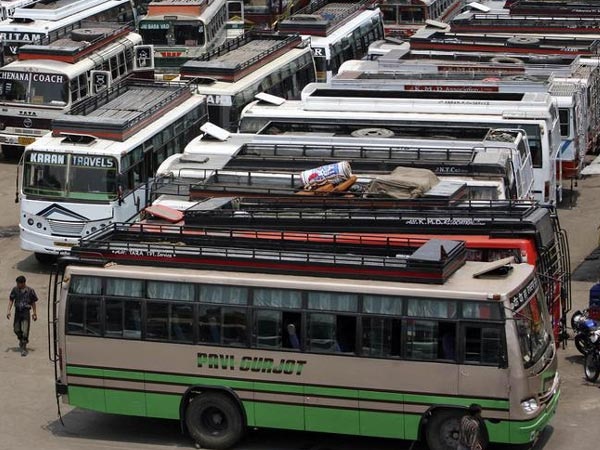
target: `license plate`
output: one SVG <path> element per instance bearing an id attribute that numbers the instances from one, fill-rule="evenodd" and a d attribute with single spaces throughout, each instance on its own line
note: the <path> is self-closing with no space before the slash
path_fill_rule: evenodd
<path id="1" fill-rule="evenodd" d="M 55 246 L 64 247 L 70 247 L 68 248 L 75 246 L 75 244 L 74 243 L 60 242 L 55 242 L 54 244 Z"/>
<path id="2" fill-rule="evenodd" d="M 18 137 L 18 141 L 19 145 L 23 145 L 25 146 L 35 142 L 35 138 L 31 137 Z"/>

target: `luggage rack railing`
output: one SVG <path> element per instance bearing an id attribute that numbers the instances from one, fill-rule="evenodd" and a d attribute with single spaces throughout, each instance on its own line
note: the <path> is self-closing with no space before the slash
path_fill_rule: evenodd
<path id="1" fill-rule="evenodd" d="M 334 145 L 328 145 L 276 143 L 270 144 L 245 144 L 233 158 L 262 156 L 267 157 L 287 157 L 294 156 L 303 157 L 328 155 L 328 157 L 346 159 L 345 155 L 339 153 L 351 153 L 353 158 L 371 158 L 375 152 L 377 158 L 396 159 L 420 159 L 435 153 L 441 155 L 440 159 L 453 160 L 453 156 L 468 159 L 472 158 L 473 154 L 490 146 L 494 142 L 482 142 L 471 146 L 441 147 L 442 142 L 440 139 L 440 146 L 431 145 L 427 146 L 413 145 L 375 146 L 338 144 Z"/>
<path id="2" fill-rule="evenodd" d="M 284 239 L 275 242 L 255 238 L 250 246 L 247 239 L 198 234 L 192 235 L 190 246 L 184 241 L 191 236 L 182 232 L 173 234 L 142 231 L 144 226 L 139 224 L 128 224 L 131 235 L 127 235 L 126 228 L 108 227 L 81 240 L 80 244 L 71 250 L 72 255 L 83 257 L 100 255 L 108 260 L 137 264 L 154 264 L 228 270 L 293 274 L 307 274 L 314 276 L 348 275 L 353 277 L 394 281 L 418 281 L 428 283 L 442 283 L 464 263 L 466 255 L 465 243 L 461 241 L 428 240 L 420 247 L 408 254 L 396 254 L 392 256 L 372 254 L 373 246 L 353 245 L 351 252 L 333 252 L 330 245 L 313 244 L 307 248 L 305 242 L 301 247 L 298 242 Z M 145 237 L 151 241 L 137 240 Z M 147 231 L 152 225 L 145 225 Z M 319 251 L 319 247 L 324 247 L 324 251 Z"/>
<path id="3" fill-rule="evenodd" d="M 263 33 L 255 31 L 251 31 L 240 36 L 232 40 L 226 42 L 222 45 L 205 53 L 197 58 L 195 58 L 190 62 L 198 62 L 211 61 L 218 57 L 228 53 L 243 46 L 253 40 L 271 40 L 277 43 L 274 46 L 267 49 L 250 59 L 242 61 L 234 68 L 238 71 L 250 67 L 260 61 L 266 56 L 285 47 L 291 47 L 301 45 L 302 39 L 298 33 L 286 35 L 282 35 L 271 33 Z"/>
<path id="4" fill-rule="evenodd" d="M 414 215 L 419 216 L 424 214 L 435 215 L 446 215 L 450 217 L 466 217 L 473 216 L 494 218 L 511 217 L 524 220 L 539 208 L 546 208 L 530 200 L 463 200 L 459 202 L 449 202 L 444 205 L 442 200 L 434 199 L 396 199 L 388 198 L 384 199 L 387 206 L 382 212 L 378 207 L 382 200 L 370 198 L 360 199 L 363 206 L 360 211 L 353 209 L 357 203 L 356 199 L 335 198 L 336 209 L 331 209 L 329 198 L 308 198 L 301 196 L 291 196 L 284 198 L 252 198 L 240 196 L 235 199 L 235 209 L 221 210 L 214 211 L 229 211 L 233 213 L 269 213 L 292 214 L 297 213 L 309 215 L 319 214 L 330 215 L 344 214 L 351 218 L 355 216 L 363 216 L 370 212 L 382 216 Z"/>

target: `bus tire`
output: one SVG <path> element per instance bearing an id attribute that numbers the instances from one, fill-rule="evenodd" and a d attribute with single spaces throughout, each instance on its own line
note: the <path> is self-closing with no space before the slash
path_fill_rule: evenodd
<path id="1" fill-rule="evenodd" d="M 431 417 L 428 419 L 425 430 L 425 439 L 430 450 L 454 450 L 458 447 L 459 430 L 461 419 L 466 414 L 466 410 L 463 411 L 454 409 L 439 409 L 433 411 Z M 482 426 L 480 433 L 480 438 L 483 448 L 487 448 L 488 440 L 487 430 Z"/>
<path id="2" fill-rule="evenodd" d="M 587 381 L 594 382 L 597 380 L 600 375 L 600 356 L 594 348 L 594 351 L 589 352 L 585 357 L 584 366 L 584 374 Z"/>
<path id="3" fill-rule="evenodd" d="M 206 392 L 192 399 L 186 411 L 185 423 L 190 435 L 201 447 L 219 450 L 230 448 L 242 438 L 245 428 L 242 412 L 237 404 L 228 395 L 215 392 Z"/>

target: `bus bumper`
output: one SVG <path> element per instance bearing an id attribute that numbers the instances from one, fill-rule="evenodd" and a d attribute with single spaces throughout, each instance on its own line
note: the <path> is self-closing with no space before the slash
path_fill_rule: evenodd
<path id="1" fill-rule="evenodd" d="M 21 223 L 20 227 L 20 247 L 24 250 L 37 253 L 57 255 L 69 251 L 70 248 L 78 244 L 80 237 L 67 237 L 53 236 L 43 233 L 37 233 L 34 231 L 25 227 Z"/>
<path id="2" fill-rule="evenodd" d="M 536 441 L 543 430 L 555 414 L 557 407 L 559 398 L 561 393 L 559 387 L 556 391 L 553 397 L 546 405 L 542 413 L 532 420 L 526 421 L 511 422 L 510 427 L 510 444 L 526 444 Z"/>

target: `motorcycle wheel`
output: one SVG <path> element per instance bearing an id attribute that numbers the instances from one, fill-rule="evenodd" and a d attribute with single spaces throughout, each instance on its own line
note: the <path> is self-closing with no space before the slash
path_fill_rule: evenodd
<path id="1" fill-rule="evenodd" d="M 587 380 L 591 382 L 595 382 L 598 378 L 600 374 L 600 354 L 598 351 L 594 351 L 587 354 L 585 358 L 584 367 L 584 373 Z"/>
<path id="2" fill-rule="evenodd" d="M 586 355 L 590 352 L 592 348 L 586 336 L 582 334 L 579 334 L 575 336 L 574 340 L 575 346 L 580 353 L 585 356 Z"/>

